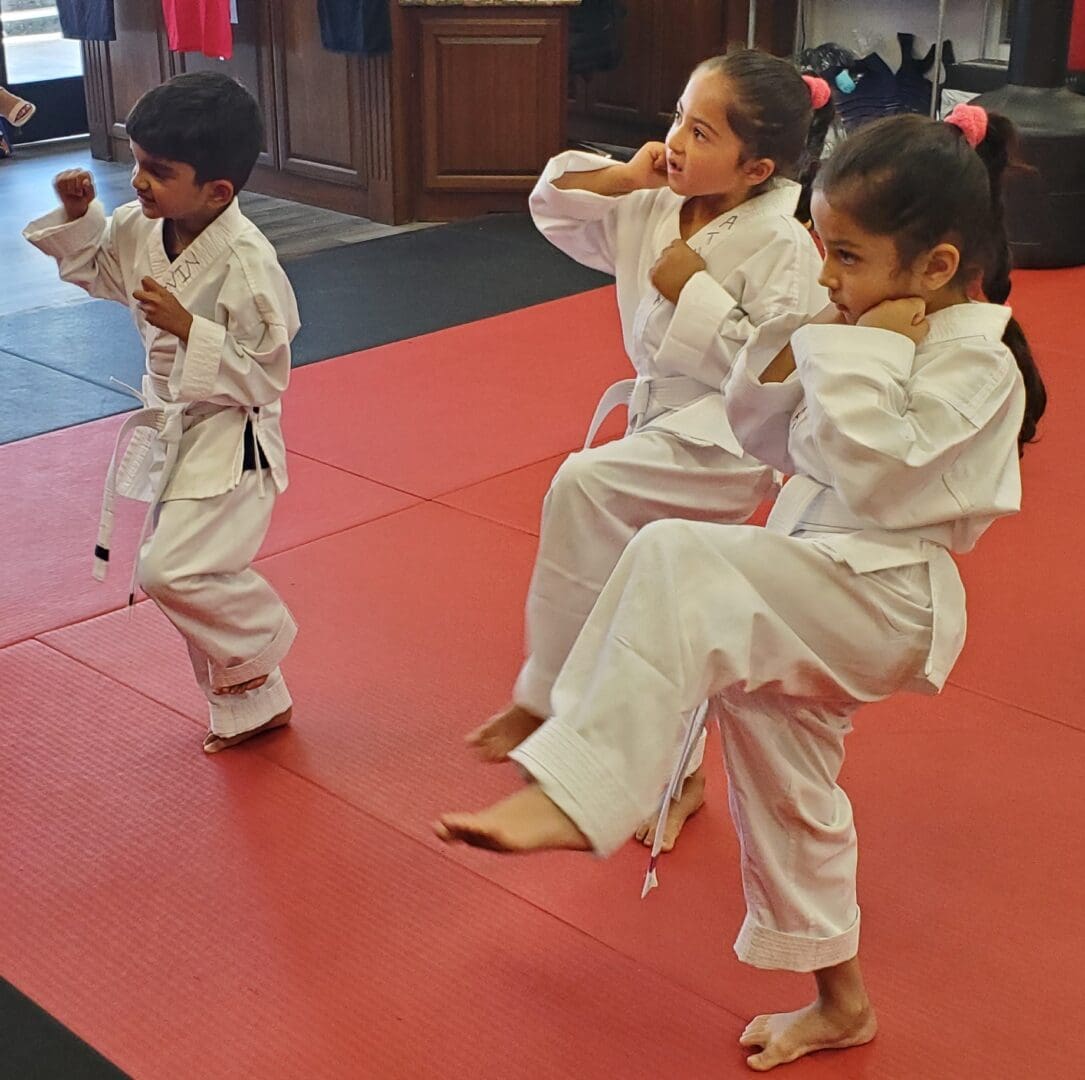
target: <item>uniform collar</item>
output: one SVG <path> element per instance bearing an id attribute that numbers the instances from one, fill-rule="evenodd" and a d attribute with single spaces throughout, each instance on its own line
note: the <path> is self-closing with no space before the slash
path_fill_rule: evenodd
<path id="1" fill-rule="evenodd" d="M 932 314 L 928 319 L 930 330 L 923 344 L 932 344 L 977 336 L 1000 341 L 1012 314 L 1012 310 L 1004 305 L 980 302 L 970 302 L 952 305 Z"/>
<path id="2" fill-rule="evenodd" d="M 236 238 L 245 221 L 236 197 L 224 211 L 199 234 L 180 254 L 172 263 L 168 259 L 163 241 L 164 219 L 156 220 L 151 244 L 150 257 L 154 278 L 172 291 L 179 291 L 197 274 L 208 265 Z"/>

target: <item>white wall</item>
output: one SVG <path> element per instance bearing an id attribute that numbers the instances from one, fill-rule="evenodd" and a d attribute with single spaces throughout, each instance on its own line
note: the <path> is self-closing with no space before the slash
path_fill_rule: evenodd
<path id="1" fill-rule="evenodd" d="M 921 56 L 936 38 L 938 19 L 938 0 L 806 0 L 806 42 L 808 46 L 833 41 L 850 49 L 861 56 L 877 50 L 887 40 L 895 48 L 897 31 L 916 34 L 916 53 Z M 953 42 L 958 60 L 972 59 L 984 55 L 984 0 L 948 0 L 944 35 Z M 991 0 L 991 11 L 999 10 L 999 0 Z"/>

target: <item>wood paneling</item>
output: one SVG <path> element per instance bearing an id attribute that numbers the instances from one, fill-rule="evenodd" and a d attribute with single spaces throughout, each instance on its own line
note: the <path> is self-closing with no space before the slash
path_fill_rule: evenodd
<path id="1" fill-rule="evenodd" d="M 585 104 L 595 115 L 633 122 L 641 120 L 645 95 L 645 83 L 652 78 L 653 37 L 657 0 L 624 0 L 626 15 L 619 23 L 622 52 L 622 61 L 613 71 L 594 73 L 589 79 L 579 80 L 585 87 Z"/>
<path id="2" fill-rule="evenodd" d="M 391 4 L 392 55 L 341 55 L 322 48 L 314 0 L 239 0 L 239 22 L 234 29 L 234 55 L 229 61 L 169 52 L 158 0 L 114 0 L 119 40 L 107 46 L 87 45 L 88 89 L 92 97 L 92 147 L 96 156 L 130 159 L 122 120 L 140 95 L 179 71 L 224 70 L 239 78 L 258 97 L 264 112 L 268 136 L 250 185 L 251 189 L 389 222 L 447 218 L 521 207 L 540 167 L 564 142 L 567 9 L 560 8 L 404 8 Z"/>
<path id="3" fill-rule="evenodd" d="M 166 44 L 161 5 L 156 3 L 117 3 L 115 8 L 116 40 L 108 45 L 110 80 L 110 93 L 106 96 L 107 122 L 117 156 L 126 161 L 129 157 L 124 122 L 129 111 L 143 93 L 164 81 L 173 74 Z"/>
<path id="4" fill-rule="evenodd" d="M 357 63 L 353 57 L 323 50 L 313 5 L 278 0 L 275 41 L 279 138 L 281 147 L 280 168 L 287 172 L 354 186 L 366 186 L 361 162 L 355 157 L 361 154 L 358 119 L 359 96 Z"/>
<path id="5" fill-rule="evenodd" d="M 657 6 L 654 31 L 655 51 L 654 77 L 650 85 L 652 96 L 646 103 L 646 118 L 669 126 L 678 99 L 693 68 L 703 60 L 725 50 L 725 15 L 718 0 L 681 0 Z"/>

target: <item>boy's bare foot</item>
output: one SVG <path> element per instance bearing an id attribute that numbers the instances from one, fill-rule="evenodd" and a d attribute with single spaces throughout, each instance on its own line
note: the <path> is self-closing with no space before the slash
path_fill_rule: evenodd
<path id="1" fill-rule="evenodd" d="M 544 719 L 515 704 L 511 704 L 466 737 L 467 744 L 475 749 L 482 760 L 489 763 L 505 762 L 509 753 L 533 733 L 544 723 Z"/>
<path id="2" fill-rule="evenodd" d="M 668 812 L 661 852 L 671 852 L 686 821 L 696 813 L 704 804 L 705 778 L 703 765 L 685 779 L 680 796 L 677 800 L 673 800 Z M 658 817 L 654 817 L 641 825 L 636 834 L 636 839 L 650 848 L 654 845 Z"/>
<path id="3" fill-rule="evenodd" d="M 256 736 L 288 725 L 292 717 L 292 708 L 288 708 L 262 725 L 248 731 L 229 737 L 219 736 L 210 730 L 206 735 L 203 744 L 204 753 L 213 754 L 235 746 L 247 741 Z"/>
<path id="4" fill-rule="evenodd" d="M 747 1057 L 747 1064 L 756 1071 L 766 1071 L 819 1050 L 840 1049 L 865 1044 L 873 1039 L 877 1030 L 876 1018 L 868 1000 L 862 1008 L 846 1011 L 833 1007 L 819 999 L 806 1008 L 790 1013 L 761 1015 L 751 1021 L 739 1041 L 744 1048 L 762 1047 L 760 1052 Z"/>
<path id="5" fill-rule="evenodd" d="M 460 842 L 498 852 L 527 852 L 547 849 L 590 850 L 591 845 L 569 817 L 535 784 L 531 784 L 516 794 L 478 813 L 456 813 L 443 815 L 434 826 L 436 834 L 446 843 Z"/>
<path id="6" fill-rule="evenodd" d="M 219 689 L 214 691 L 216 695 L 225 696 L 237 696 L 258 688 L 264 685 L 268 679 L 268 675 L 258 677 L 236 685 Z"/>

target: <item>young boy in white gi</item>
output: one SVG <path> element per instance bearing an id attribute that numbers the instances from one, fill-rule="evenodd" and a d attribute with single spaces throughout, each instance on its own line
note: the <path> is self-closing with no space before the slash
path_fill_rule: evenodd
<path id="1" fill-rule="evenodd" d="M 137 199 L 106 218 L 89 173 L 77 168 L 57 175 L 54 185 L 62 207 L 30 224 L 23 235 L 58 262 L 61 277 L 95 296 L 128 304 L 147 351 L 141 398 L 144 407 L 130 417 L 118 437 L 135 432 L 120 467 L 110 466 L 95 557 L 95 576 L 103 578 L 108 561 L 114 491 L 151 502 L 146 528 L 154 522 L 154 534 L 142 545 L 136 571 L 141 586 L 185 638 L 199 685 L 210 703 L 210 726 L 202 748 L 212 754 L 290 722 L 292 702 L 279 668 L 296 634 L 296 624 L 276 593 L 251 565 L 267 531 L 276 494 L 286 489 L 286 457 L 280 426 L 280 398 L 290 378 L 290 343 L 300 325 L 293 291 L 270 243 L 239 209 L 237 195 L 247 181 L 262 146 L 262 121 L 256 100 L 234 80 L 217 73 L 191 73 L 144 94 L 127 119 Z"/>

